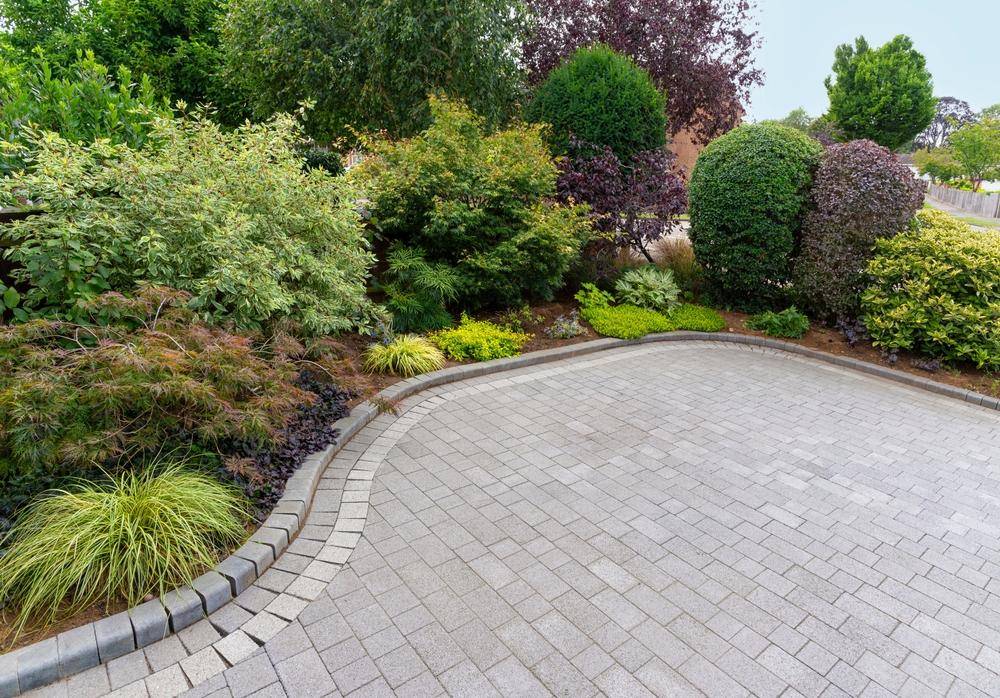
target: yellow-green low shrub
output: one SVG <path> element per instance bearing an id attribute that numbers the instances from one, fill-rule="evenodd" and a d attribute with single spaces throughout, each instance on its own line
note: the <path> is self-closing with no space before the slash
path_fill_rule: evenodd
<path id="1" fill-rule="evenodd" d="M 582 317 L 589 322 L 596 332 L 604 336 L 626 339 L 635 339 L 651 333 L 670 331 L 676 329 L 668 318 L 655 311 L 631 305 L 619 305 L 619 306 L 603 308 L 598 307 L 584 309 L 581 313 Z"/>
<path id="2" fill-rule="evenodd" d="M 714 332 L 725 328 L 726 322 L 719 314 L 707 308 L 689 304 L 685 304 L 667 316 L 654 311 L 630 305 L 621 305 L 613 307 L 594 307 L 581 309 L 581 316 L 588 321 L 597 333 L 605 336 L 623 339 L 635 339 L 651 333 L 681 330 L 709 332 Z"/>
<path id="3" fill-rule="evenodd" d="M 1000 366 L 1000 236 L 995 232 L 976 231 L 943 212 L 927 210 L 918 214 L 914 231 L 876 242 L 875 257 L 867 269 L 875 281 L 863 294 L 862 303 L 869 335 L 876 346 L 914 350 L 947 361 L 973 361 L 979 368 Z"/>
<path id="4" fill-rule="evenodd" d="M 680 330 L 706 332 L 717 332 L 726 328 L 727 324 L 724 318 L 716 312 L 708 308 L 692 304 L 685 304 L 671 313 L 669 319 L 675 325 L 674 330 Z"/>
<path id="5" fill-rule="evenodd" d="M 532 339 L 532 335 L 502 328 L 488 321 L 476 321 L 463 314 L 459 326 L 432 334 L 430 339 L 450 358 L 458 361 L 469 359 L 481 361 L 518 356 L 524 344 Z"/>

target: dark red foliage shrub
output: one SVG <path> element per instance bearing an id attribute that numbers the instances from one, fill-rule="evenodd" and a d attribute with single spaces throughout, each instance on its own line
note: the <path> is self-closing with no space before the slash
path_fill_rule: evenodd
<path id="1" fill-rule="evenodd" d="M 860 311 L 860 294 L 869 282 L 865 273 L 876 239 L 892 237 L 906 229 L 923 202 L 924 185 L 891 151 L 869 140 L 858 140 L 828 147 L 810 195 L 810 206 L 803 223 L 800 252 L 794 263 L 794 284 L 805 305 L 815 316 L 823 318 L 856 318 Z"/>
<path id="2" fill-rule="evenodd" d="M 691 129 L 696 140 L 703 144 L 740 124 L 751 88 L 763 84 L 763 74 L 753 66 L 753 52 L 760 44 L 759 33 L 747 30 L 756 4 L 747 0 L 537 0 L 528 0 L 536 22 L 535 29 L 522 48 L 522 60 L 532 84 L 538 84 L 546 79 L 551 71 L 578 48 L 601 43 L 631 58 L 649 73 L 667 99 L 668 127 L 672 135 Z"/>
<path id="3" fill-rule="evenodd" d="M 591 208 L 595 229 L 602 234 L 602 240 L 618 249 L 630 247 L 639 251 L 652 263 L 648 245 L 668 234 L 677 217 L 687 209 L 687 195 L 683 175 L 670 170 L 675 155 L 664 149 L 654 149 L 638 153 L 625 166 L 608 146 L 601 147 L 580 141 L 571 141 L 572 151 L 582 154 L 560 161 L 561 174 L 557 182 L 558 196 L 565 201 L 586 202 Z"/>
<path id="4" fill-rule="evenodd" d="M 316 397 L 312 405 L 302 405 L 293 412 L 286 426 L 275 444 L 250 441 L 228 440 L 215 444 L 214 450 L 224 457 L 218 473 L 223 479 L 232 478 L 248 499 L 255 517 L 260 521 L 265 520 L 283 493 L 286 482 L 308 457 L 335 443 L 340 431 L 332 427 L 337 420 L 350 416 L 348 401 L 350 395 L 338 385 L 320 379 L 305 370 L 294 383 L 296 387 Z"/>

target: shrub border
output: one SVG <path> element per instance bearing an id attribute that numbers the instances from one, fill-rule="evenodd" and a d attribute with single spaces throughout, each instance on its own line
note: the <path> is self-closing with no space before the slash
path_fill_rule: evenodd
<path id="1" fill-rule="evenodd" d="M 284 493 L 270 516 L 242 547 L 209 572 L 195 580 L 192 587 L 186 585 L 125 612 L 65 632 L 0 657 L 0 698 L 10 698 L 49 684 L 151 644 L 197 622 L 224 606 L 248 588 L 287 548 L 305 524 L 321 476 L 334 457 L 350 439 L 379 415 L 378 408 L 369 401 L 353 409 L 350 416 L 339 420 L 332 425 L 338 430 L 337 443 L 308 457 L 288 481 Z M 387 401 L 403 399 L 425 389 L 452 382 L 606 350 L 654 342 L 703 341 L 760 346 L 796 354 L 999 411 L 999 399 L 847 357 L 836 356 L 779 340 L 733 333 L 674 332 L 650 334 L 634 340 L 603 339 L 501 359 L 443 369 L 404 380 L 381 391 L 377 397 Z"/>

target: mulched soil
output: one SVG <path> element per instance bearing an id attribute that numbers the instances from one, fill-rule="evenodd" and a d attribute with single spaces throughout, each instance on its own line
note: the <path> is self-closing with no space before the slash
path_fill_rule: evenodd
<path id="1" fill-rule="evenodd" d="M 994 397 L 1000 396 L 1000 375 L 976 368 L 974 364 L 960 364 L 943 368 L 933 372 L 916 367 L 910 364 L 922 358 L 917 354 L 900 350 L 896 363 L 892 364 L 884 358 L 880 349 L 872 346 L 870 340 L 861 340 L 852 348 L 835 329 L 814 323 L 801 339 L 779 338 L 780 340 L 838 356 L 845 356 L 881 366 Z M 746 329 L 743 324 L 750 316 L 741 313 L 724 311 L 718 311 L 728 323 L 727 331 L 761 337 L 765 336 L 763 332 Z"/>

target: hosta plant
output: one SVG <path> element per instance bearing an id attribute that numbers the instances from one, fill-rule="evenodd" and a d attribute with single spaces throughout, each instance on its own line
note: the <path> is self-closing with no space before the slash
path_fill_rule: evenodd
<path id="1" fill-rule="evenodd" d="M 8 599 L 16 610 L 18 631 L 29 623 L 48 624 L 95 601 L 125 600 L 130 607 L 139 604 L 147 593 L 162 594 L 177 584 L 189 582 L 213 566 L 231 545 L 238 544 L 244 536 L 245 507 L 238 491 L 207 476 L 175 464 L 157 469 L 126 472 L 99 483 L 85 483 L 69 490 L 46 493 L 31 504 L 4 542 L 8 548 L 0 559 L 0 598 Z"/>
<path id="2" fill-rule="evenodd" d="M 372 344 L 365 352 L 363 363 L 365 370 L 375 373 L 391 373 L 406 378 L 442 368 L 445 362 L 445 358 L 441 350 L 425 337 L 411 334 L 398 335 L 389 342 Z"/>
<path id="3" fill-rule="evenodd" d="M 680 305 L 680 291 L 674 280 L 672 271 L 668 269 L 661 269 L 652 264 L 646 264 L 623 272 L 616 282 L 615 288 L 619 302 L 665 313 L 669 313 Z"/>

